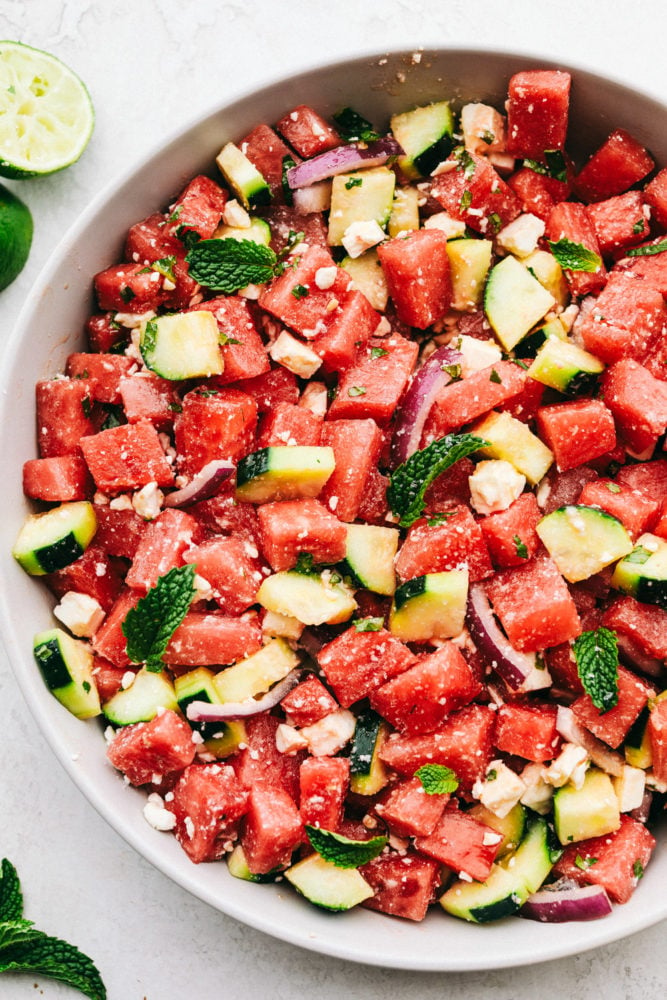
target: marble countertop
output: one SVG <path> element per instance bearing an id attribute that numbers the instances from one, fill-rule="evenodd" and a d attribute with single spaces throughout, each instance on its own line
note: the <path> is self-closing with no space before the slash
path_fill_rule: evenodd
<path id="1" fill-rule="evenodd" d="M 76 69 L 88 85 L 97 111 L 96 131 L 88 151 L 77 165 L 57 177 L 11 185 L 30 206 L 35 220 L 35 238 L 29 262 L 17 282 L 0 295 L 0 320 L 6 336 L 52 248 L 95 194 L 173 132 L 213 106 L 270 79 L 349 54 L 436 45 L 505 49 L 581 65 L 667 99 L 662 33 L 651 28 L 664 22 L 662 0 L 608 1 L 603 9 L 591 0 L 565 0 L 548 5 L 528 0 L 381 0 L 291 1 L 200 0 L 196 5 L 172 0 L 115 0 L 114 5 L 88 0 L 5 0 L 0 6 L 0 36 L 50 50 Z M 575 957 L 513 970 L 464 974 L 416 974 L 366 967 L 306 952 L 247 928 L 188 895 L 145 862 L 102 820 L 70 781 L 44 740 L 17 687 L 4 651 L 0 648 L 0 856 L 13 860 L 23 883 L 27 916 L 43 929 L 70 940 L 94 958 L 108 987 L 110 1000 L 174 1000 L 193 995 L 206 1000 L 232 993 L 283 1000 L 309 994 L 327 1000 L 342 996 L 373 1000 L 392 994 L 410 1000 L 434 1000 L 446 992 L 491 1000 L 567 997 L 571 1000 L 656 998 L 664 993 L 663 923 L 623 941 Z M 74 997 L 80 995 L 41 976 L 0 976 L 1 999 Z"/>

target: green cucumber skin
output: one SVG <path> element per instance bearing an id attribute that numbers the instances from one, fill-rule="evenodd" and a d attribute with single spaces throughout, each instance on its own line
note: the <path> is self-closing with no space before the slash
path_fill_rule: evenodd
<path id="1" fill-rule="evenodd" d="M 83 555 L 84 550 L 72 531 L 68 534 L 55 542 L 34 551 L 35 558 L 45 573 L 52 573 L 69 565 Z"/>
<path id="2" fill-rule="evenodd" d="M 510 895 L 490 904 L 472 908 L 469 911 L 472 920 L 478 923 L 485 923 L 498 920 L 516 913 L 523 904 L 523 900 L 516 893 L 510 893 Z"/>
<path id="3" fill-rule="evenodd" d="M 64 688 L 72 682 L 72 677 L 64 658 L 58 639 L 54 637 L 36 646 L 33 651 L 35 659 L 39 667 L 47 687 L 52 691 Z"/>
<path id="4" fill-rule="evenodd" d="M 420 576 L 409 580 L 397 588 L 394 597 L 395 607 L 398 612 L 408 601 L 425 593 L 427 588 L 427 581 L 425 576 Z"/>
<path id="5" fill-rule="evenodd" d="M 415 157 L 413 161 L 415 167 L 424 177 L 429 176 L 434 169 L 442 162 L 447 159 L 454 147 L 454 141 L 451 134 L 445 134 L 438 140 Z"/>
<path id="6" fill-rule="evenodd" d="M 244 485 L 269 471 L 271 467 L 271 448 L 267 447 L 254 452 L 246 456 L 239 461 L 237 468 L 237 487 Z"/>
<path id="7" fill-rule="evenodd" d="M 667 610 L 667 580 L 661 580 L 645 577 L 639 577 L 636 582 L 636 588 L 633 594 L 639 602 L 656 605 L 662 609 Z"/>
<path id="8" fill-rule="evenodd" d="M 382 720 L 378 714 L 371 710 L 358 717 L 350 754 L 350 774 L 361 776 L 368 776 L 371 772 L 372 761 Z"/>

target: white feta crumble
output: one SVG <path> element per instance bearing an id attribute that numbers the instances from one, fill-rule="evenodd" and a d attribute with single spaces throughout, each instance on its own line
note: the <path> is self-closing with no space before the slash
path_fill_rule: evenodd
<path id="1" fill-rule="evenodd" d="M 499 231 L 496 237 L 496 244 L 504 250 L 520 258 L 527 257 L 537 248 L 540 238 L 544 235 L 545 229 L 544 221 L 531 213 L 523 213 Z"/>
<path id="2" fill-rule="evenodd" d="M 522 804 L 542 815 L 546 814 L 550 811 L 554 792 L 553 786 L 546 782 L 543 775 L 543 766 L 537 763 L 529 763 L 521 773 L 521 778 L 527 788 L 520 799 Z"/>
<path id="3" fill-rule="evenodd" d="M 571 781 L 574 786 L 578 788 L 582 787 L 586 771 L 590 762 L 586 750 L 581 746 L 571 743 L 566 743 L 558 756 L 549 767 L 543 770 L 544 780 L 556 788 L 561 787 Z"/>
<path id="4" fill-rule="evenodd" d="M 281 723 L 277 728 L 275 737 L 276 747 L 280 753 L 287 754 L 293 754 L 308 747 L 308 741 L 299 730 L 285 723 Z"/>
<path id="5" fill-rule="evenodd" d="M 126 690 L 132 686 L 136 679 L 136 673 L 131 670 L 126 670 L 121 679 L 121 689 Z"/>
<path id="6" fill-rule="evenodd" d="M 284 330 L 273 343 L 268 352 L 273 360 L 297 376 L 308 379 L 318 370 L 322 363 L 321 358 L 309 347 L 301 342 Z"/>
<path id="7" fill-rule="evenodd" d="M 498 344 L 491 340 L 482 340 L 461 334 L 456 345 L 462 356 L 461 364 L 461 375 L 465 379 L 475 372 L 482 370 L 496 364 L 502 360 L 502 352 Z"/>
<path id="8" fill-rule="evenodd" d="M 341 709 L 326 716 L 317 722 L 300 730 L 301 734 L 307 742 L 310 752 L 315 756 L 333 756 L 353 737 L 356 724 L 355 716 L 348 709 Z"/>
<path id="9" fill-rule="evenodd" d="M 54 608 L 54 615 L 75 635 L 79 637 L 90 637 L 96 632 L 105 617 L 105 613 L 98 601 L 89 595 L 68 590 L 62 597 L 59 604 Z"/>
<path id="10" fill-rule="evenodd" d="M 152 520 L 156 518 L 161 511 L 164 498 L 164 493 L 158 488 L 157 482 L 153 481 L 145 485 L 133 494 L 131 502 L 132 506 L 138 515 L 147 520 Z"/>
<path id="11" fill-rule="evenodd" d="M 452 239 L 464 236 L 466 229 L 466 225 L 465 221 L 454 218 L 444 211 L 436 213 L 424 220 L 424 229 L 438 229 L 444 232 L 448 239 Z"/>
<path id="12" fill-rule="evenodd" d="M 321 267 L 316 271 L 314 280 L 317 287 L 321 290 L 326 290 L 330 288 L 334 285 L 337 276 L 338 268 L 334 265 L 330 266 L 325 266 Z"/>
<path id="13" fill-rule="evenodd" d="M 346 229 L 342 238 L 342 243 L 349 256 L 353 258 L 358 257 L 367 250 L 381 242 L 385 239 L 385 233 L 376 220 L 362 220 L 351 223 Z"/>
<path id="14" fill-rule="evenodd" d="M 236 228 L 250 228 L 251 224 L 250 216 L 243 206 L 235 199 L 230 199 L 225 205 L 222 216 L 225 225 Z"/>
<path id="15" fill-rule="evenodd" d="M 643 801 L 646 784 L 646 776 L 644 770 L 624 764 L 621 775 L 612 777 L 612 782 L 619 805 L 619 809 L 621 813 L 629 812 L 640 807 Z"/>
<path id="16" fill-rule="evenodd" d="M 486 771 L 484 778 L 474 783 L 472 794 L 491 812 L 500 818 L 505 817 L 520 800 L 525 791 L 526 787 L 522 779 L 516 774 L 501 760 L 493 760 Z"/>
<path id="17" fill-rule="evenodd" d="M 208 601 L 213 599 L 214 593 L 212 586 L 205 578 L 196 573 L 192 581 L 195 592 L 193 600 L 199 600 Z"/>
<path id="18" fill-rule="evenodd" d="M 483 460 L 477 464 L 474 472 L 468 479 L 471 492 L 471 504 L 479 514 L 486 515 L 499 511 L 505 510 L 521 495 L 526 483 L 526 477 L 518 472 L 510 462 L 503 460 Z"/>
<path id="19" fill-rule="evenodd" d="M 505 145 L 505 120 L 496 109 L 489 105 L 481 103 L 470 103 L 463 106 L 461 110 L 461 129 L 466 150 L 471 153 L 482 155 L 503 150 Z"/>
<path id="20" fill-rule="evenodd" d="M 164 801 L 160 795 L 156 793 L 150 793 L 143 808 L 143 813 L 144 817 L 151 827 L 159 831 L 166 832 L 173 830 L 176 824 L 176 818 L 173 812 L 165 808 Z"/>
<path id="21" fill-rule="evenodd" d="M 109 501 L 109 507 L 113 510 L 133 510 L 132 499 L 128 494 L 122 494 L 116 497 L 115 497 Z"/>

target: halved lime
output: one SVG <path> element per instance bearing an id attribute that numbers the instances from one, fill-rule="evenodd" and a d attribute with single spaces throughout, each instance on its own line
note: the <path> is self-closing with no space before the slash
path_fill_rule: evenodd
<path id="1" fill-rule="evenodd" d="M 29 209 L 25 204 L 4 186 L 0 184 L 0 291 L 7 287 L 19 274 L 26 262 L 31 246 L 33 231 L 33 220 Z"/>
<path id="2" fill-rule="evenodd" d="M 54 173 L 73 163 L 80 157 L 90 138 L 94 123 L 94 111 L 88 91 L 77 75 L 57 58 L 45 52 L 14 41 L 0 41 L 0 175 L 18 179 Z"/>

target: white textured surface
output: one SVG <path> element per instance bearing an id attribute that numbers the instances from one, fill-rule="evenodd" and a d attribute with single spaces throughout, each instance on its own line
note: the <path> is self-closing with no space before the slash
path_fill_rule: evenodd
<path id="1" fill-rule="evenodd" d="M 75 68 L 88 84 L 97 110 L 97 130 L 83 161 L 59 177 L 12 186 L 32 209 L 36 226 L 35 244 L 24 274 L 0 298 L 2 331 L 9 332 L 31 285 L 58 239 L 97 191 L 167 136 L 208 108 L 263 81 L 348 54 L 409 46 L 450 44 L 514 50 L 585 66 L 667 99 L 661 30 L 665 15 L 662 0 L 637 0 L 631 5 L 610 0 L 603 7 L 591 0 L 565 0 L 549 5 L 527 0 L 420 0 L 337 0 L 326 4 L 316 0 L 233 2 L 166 0 L 117 0 L 112 4 L 80 0 L 4 0 L 0 5 L 0 36 L 51 50 Z M 409 1000 L 430 1000 L 448 994 L 492 1000 L 532 1000 L 537 996 L 584 1000 L 662 997 L 667 979 L 661 945 L 665 924 L 619 943 L 574 958 L 521 969 L 479 974 L 417 975 L 362 967 L 304 952 L 249 929 L 199 903 L 155 871 L 109 829 L 70 782 L 42 738 L 17 689 L 4 654 L 0 653 L 0 853 L 14 862 L 23 881 L 27 916 L 44 929 L 67 938 L 94 957 L 107 984 L 110 1000 L 177 1000 L 194 995 L 206 1000 L 233 993 L 276 1000 L 307 996 L 330 1000 L 341 996 L 377 1000 L 390 994 Z M 44 978 L 2 975 L 0 981 L 1 1000 L 79 995 Z"/>

